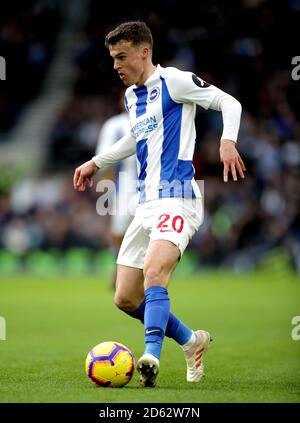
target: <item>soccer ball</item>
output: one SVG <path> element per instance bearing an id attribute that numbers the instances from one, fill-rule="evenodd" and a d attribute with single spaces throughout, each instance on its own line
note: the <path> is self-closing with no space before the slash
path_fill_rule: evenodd
<path id="1" fill-rule="evenodd" d="M 91 381 L 98 386 L 107 387 L 121 387 L 126 385 L 131 379 L 135 368 L 134 358 L 130 350 L 122 344 L 115 342 L 107 341 L 109 342 L 104 342 L 97 345 L 88 353 L 85 364 L 86 373 Z"/>

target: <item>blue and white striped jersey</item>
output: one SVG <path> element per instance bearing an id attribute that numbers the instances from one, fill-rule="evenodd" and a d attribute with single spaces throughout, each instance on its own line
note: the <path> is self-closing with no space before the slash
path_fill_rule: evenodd
<path id="1" fill-rule="evenodd" d="M 169 197 L 179 197 L 192 198 L 201 196 L 199 188 L 194 178 L 194 168 L 192 163 L 194 151 L 196 135 L 194 120 L 196 111 L 196 105 L 200 105 L 206 109 L 211 108 L 222 111 L 224 128 L 222 138 L 236 141 L 239 127 L 241 108 L 239 102 L 229 95 L 216 87 L 205 82 L 192 73 L 179 70 L 173 67 L 162 68 L 159 64 L 153 74 L 145 81 L 144 85 L 138 87 L 134 85 L 127 89 L 125 95 L 125 105 L 130 117 L 131 134 L 119 141 L 119 145 L 105 154 L 94 157 L 94 161 L 99 167 L 113 163 L 136 152 L 140 195 L 140 202 Z"/>

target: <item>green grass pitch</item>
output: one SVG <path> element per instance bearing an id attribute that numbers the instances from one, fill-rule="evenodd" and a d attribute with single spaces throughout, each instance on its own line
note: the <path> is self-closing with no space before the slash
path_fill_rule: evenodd
<path id="1" fill-rule="evenodd" d="M 126 387 L 119 389 L 100 388 L 93 385 L 85 375 L 84 364 L 87 353 L 97 343 L 108 340 L 120 341 L 129 347 L 137 360 L 143 351 L 143 326 L 137 321 L 120 312 L 113 304 L 113 294 L 106 282 L 95 277 L 71 279 L 57 278 L 30 278 L 8 279 L 0 281 L 0 315 L 6 319 L 6 341 L 0 341 L 0 402 L 96 402 L 100 403 L 131 402 L 155 403 L 160 402 L 184 403 L 225 402 L 300 402 L 300 342 L 292 339 L 292 317 L 300 314 L 300 280 L 291 275 L 275 279 L 264 272 L 246 276 L 214 272 L 187 279 L 174 279 L 169 288 L 172 310 L 194 329 L 202 328 L 210 331 L 214 340 L 205 358 L 206 377 L 197 385 L 185 382 L 185 364 L 181 349 L 171 339 L 166 339 L 163 347 L 158 385 L 155 389 L 142 389 L 138 387 L 138 377 L 137 372 Z"/>

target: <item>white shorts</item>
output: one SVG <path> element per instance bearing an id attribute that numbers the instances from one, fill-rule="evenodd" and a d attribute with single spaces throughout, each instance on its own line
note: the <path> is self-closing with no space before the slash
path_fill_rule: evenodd
<path id="1" fill-rule="evenodd" d="M 203 220 L 203 210 L 202 199 L 165 198 L 147 202 L 139 205 L 137 208 L 135 217 L 128 228 L 124 237 L 117 259 L 117 264 L 143 269 L 145 256 L 148 248 L 149 242 L 155 240 L 167 240 L 178 246 L 181 254 L 182 255 L 192 237 L 199 228 Z"/>

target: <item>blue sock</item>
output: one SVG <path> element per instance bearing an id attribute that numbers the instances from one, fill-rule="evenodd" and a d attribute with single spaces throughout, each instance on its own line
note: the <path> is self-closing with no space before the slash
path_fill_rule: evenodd
<path id="1" fill-rule="evenodd" d="M 129 312 L 125 311 L 127 314 L 134 318 L 140 320 L 144 325 L 144 321 L 145 303 L 145 299 L 139 306 L 137 309 L 132 312 Z"/>
<path id="2" fill-rule="evenodd" d="M 146 343 L 145 353 L 149 353 L 160 359 L 162 345 L 167 325 L 169 318 L 170 302 L 167 289 L 160 286 L 151 286 L 145 290 L 145 310 L 144 315 L 145 337 L 145 345 Z"/>
<path id="3" fill-rule="evenodd" d="M 178 344 L 182 345 L 186 343 L 191 338 L 192 334 L 192 330 L 188 327 L 181 321 L 171 312 L 169 314 L 169 318 L 165 332 L 165 336 L 174 339 Z M 137 309 L 132 312 L 125 312 L 128 314 L 144 323 L 145 301 L 143 301 Z"/>
<path id="4" fill-rule="evenodd" d="M 174 314 L 170 313 L 165 335 L 175 340 L 179 345 L 183 345 L 187 342 L 188 342 L 192 335 L 193 331 L 175 316 Z"/>

